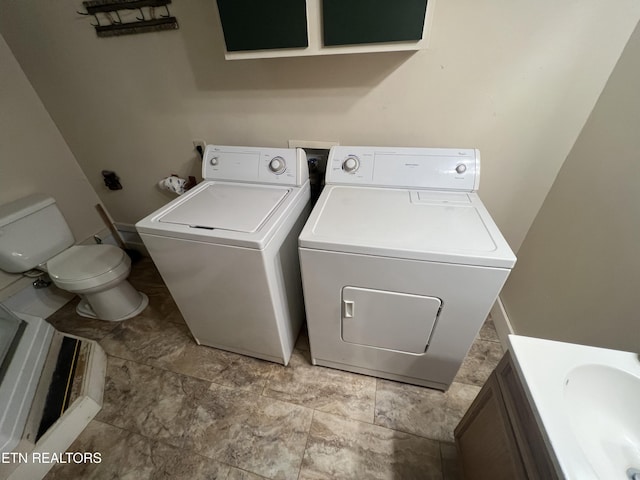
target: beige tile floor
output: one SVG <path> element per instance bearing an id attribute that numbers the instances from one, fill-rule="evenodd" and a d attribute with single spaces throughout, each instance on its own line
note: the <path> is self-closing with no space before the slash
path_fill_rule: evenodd
<path id="1" fill-rule="evenodd" d="M 146 258 L 135 265 L 129 281 L 149 296 L 151 304 L 140 316 L 117 324 L 80 318 L 75 313 L 75 300 L 48 319 L 57 329 L 97 340 L 109 356 L 103 408 L 68 451 L 101 452 L 101 464 L 55 465 L 46 479 L 191 479 L 249 480 L 264 479 L 303 480 L 336 479 L 431 479 L 450 480 L 459 478 L 453 430 L 503 354 L 490 319 L 483 327 L 449 391 L 445 392 L 310 365 L 307 336 L 302 332 L 288 367 L 202 346 L 197 346 L 152 262 Z"/>

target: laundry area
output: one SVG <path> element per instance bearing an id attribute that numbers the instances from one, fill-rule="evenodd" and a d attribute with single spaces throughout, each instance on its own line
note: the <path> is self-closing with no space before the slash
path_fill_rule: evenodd
<path id="1" fill-rule="evenodd" d="M 58 329 L 98 340 L 109 358 L 103 408 L 71 447 L 69 451 L 101 451 L 104 457 L 101 465 L 61 465 L 54 467 L 46 478 L 84 478 L 95 473 L 106 477 L 130 474 L 144 478 L 180 478 L 186 474 L 193 478 L 345 478 L 354 477 L 385 478 L 400 474 L 407 478 L 460 478 L 452 430 L 502 355 L 502 349 L 491 320 L 484 325 L 455 381 L 446 392 L 310 364 L 309 337 L 303 328 L 287 366 L 197 344 L 150 258 L 135 264 L 130 280 L 138 289 L 150 293 L 150 307 L 144 315 L 116 326 L 92 321 L 88 324 L 77 317 L 71 304 L 48 319 Z"/>
<path id="2" fill-rule="evenodd" d="M 110 311 L 97 309 L 93 318 L 85 313 L 85 303 L 121 305 L 116 295 L 107 302 L 84 295 L 47 318 L 59 330 L 96 341 L 108 356 L 103 406 L 70 450 L 96 449 L 115 466 L 54 467 L 46 477 L 131 474 L 159 461 L 153 455 L 139 465 L 115 462 L 118 455 L 104 440 L 119 443 L 117 427 L 172 446 L 174 456 L 197 458 L 192 465 L 161 463 L 162 468 L 179 476 L 184 468 L 200 468 L 209 475 L 221 471 L 254 472 L 269 478 L 295 478 L 297 470 L 329 473 L 330 477 L 362 474 L 360 462 L 371 462 L 370 456 L 344 447 L 327 456 L 322 435 L 310 444 L 313 421 L 322 422 L 322 412 L 344 416 L 348 432 L 359 425 L 347 420 L 362 421 L 391 448 L 398 433 L 419 450 L 402 457 L 402 472 L 413 478 L 456 472 L 452 430 L 503 351 L 490 320 L 483 328 L 487 339 L 478 338 L 480 351 L 469 354 L 470 367 L 460 368 L 516 258 L 476 195 L 481 156 L 477 150 L 362 147 L 332 147 L 323 163 L 324 177 L 312 210 L 308 158 L 303 149 L 207 145 L 202 154 L 202 182 L 135 225 L 150 257 L 139 261 L 128 288 L 145 302 L 125 318 L 109 320 Z M 50 198 L 31 197 L 2 207 L 6 238 L 0 250 L 5 270 L 26 271 L 46 260 L 47 272 L 62 287 L 54 262 L 60 257 L 78 258 L 73 248 L 100 256 L 103 249 L 120 251 L 130 268 L 130 258 L 115 246 L 68 247 L 64 241 L 41 254 L 23 254 L 33 262 L 13 266 L 9 252 L 30 252 L 24 242 L 9 243 L 39 226 L 38 219 L 62 218 L 56 209 L 53 216 L 38 213 L 54 204 Z M 406 395 L 437 409 L 427 417 L 416 413 L 396 414 L 399 404 L 408 407 Z M 335 471 L 335 456 L 348 455 L 357 471 Z M 400 246 L 408 236 L 410 255 L 384 252 L 385 243 Z M 76 265 L 91 279 L 105 275 L 87 270 L 92 257 L 86 253 Z M 397 461 L 393 452 L 386 452 L 388 475 Z M 335 263 L 334 252 L 353 254 Z M 437 388 L 439 392 L 381 379 Z M 271 433 L 264 438 L 255 435 L 265 428 Z M 213 465 L 198 456 L 219 459 Z M 348 435 L 362 436 L 358 427 Z M 110 278 L 91 286 L 112 283 Z"/>
<path id="3" fill-rule="evenodd" d="M 633 478 L 640 470 L 639 442 L 636 411 L 622 398 L 615 409 L 599 399 L 622 390 L 640 394 L 640 372 L 627 361 L 639 345 L 631 285 L 637 285 L 637 206 L 638 97 L 634 89 L 640 80 L 640 4 L 627 0 L 608 5 L 592 0 L 577 5 L 551 2 L 506 5 L 493 0 L 475 5 L 439 0 L 381 1 L 347 0 L 81 0 L 66 2 L 0 0 L 0 465 L 0 480 L 49 479 L 393 480 L 527 478 Z M 556 352 L 566 370 L 544 380 L 545 350 Z M 579 418 L 591 408 L 613 421 L 585 427 Z M 588 366 L 595 348 L 622 362 Z"/>

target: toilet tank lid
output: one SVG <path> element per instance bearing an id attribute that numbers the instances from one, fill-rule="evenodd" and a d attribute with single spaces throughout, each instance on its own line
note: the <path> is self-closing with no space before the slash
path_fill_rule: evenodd
<path id="1" fill-rule="evenodd" d="M 33 194 L 28 196 L 8 203 L 0 206 L 0 228 L 14 222 L 19 219 L 38 211 L 56 202 L 52 197 L 42 194 Z"/>

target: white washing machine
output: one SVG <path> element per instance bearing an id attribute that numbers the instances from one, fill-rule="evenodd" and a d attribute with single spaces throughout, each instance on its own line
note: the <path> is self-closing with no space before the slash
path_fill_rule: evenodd
<path id="1" fill-rule="evenodd" d="M 310 211 L 310 191 L 306 156 L 303 150 L 208 145 L 203 160 L 203 177 L 205 181 L 136 224 L 144 243 L 185 319 L 196 341 L 201 344 L 284 364 L 288 364 L 304 315 L 304 310 L 296 240 Z"/>
<path id="2" fill-rule="evenodd" d="M 331 149 L 327 165 L 325 187 L 299 238 L 301 266 L 312 360 L 316 364 L 446 390 L 450 385 L 516 261 L 515 256 L 477 195 L 480 167 L 479 151 L 469 149 L 384 148 L 339 146 Z"/>

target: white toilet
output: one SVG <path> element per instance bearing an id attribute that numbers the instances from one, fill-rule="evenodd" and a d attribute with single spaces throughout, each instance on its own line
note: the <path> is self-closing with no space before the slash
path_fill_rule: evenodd
<path id="1" fill-rule="evenodd" d="M 80 295 L 81 299 L 76 312 L 83 317 L 113 321 L 120 321 L 136 316 L 148 306 L 148 296 L 138 291 L 126 280 L 131 270 L 131 261 L 124 251 L 112 245 L 74 245 L 74 237 L 53 198 L 38 193 L 0 206 L 0 270 L 10 273 L 20 273 L 36 268 L 47 272 L 58 288 Z"/>

